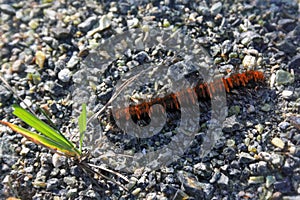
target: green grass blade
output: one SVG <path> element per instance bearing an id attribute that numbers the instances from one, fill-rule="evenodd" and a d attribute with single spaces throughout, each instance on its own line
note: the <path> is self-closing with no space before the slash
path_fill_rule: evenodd
<path id="1" fill-rule="evenodd" d="M 49 138 L 39 134 L 35 133 L 23 128 L 11 123 L 2 121 L 0 119 L 0 123 L 9 127 L 14 131 L 22 135 L 30 140 L 35 143 L 35 144 L 44 146 L 56 152 L 62 153 L 67 156 L 72 157 L 79 157 L 80 155 L 74 149 L 69 147 L 69 146 L 62 144 L 56 141 L 54 141 Z"/>
<path id="2" fill-rule="evenodd" d="M 79 128 L 80 136 L 80 143 L 79 147 L 81 153 L 82 151 L 82 146 L 83 142 L 84 134 L 86 130 L 87 119 L 86 112 L 86 104 L 82 104 L 82 110 L 80 115 L 78 119 Z"/>
<path id="3" fill-rule="evenodd" d="M 34 128 L 35 130 L 39 132 L 43 135 L 47 137 L 53 141 L 66 147 L 71 148 L 79 154 L 80 154 L 79 150 L 74 146 L 74 144 L 64 137 L 64 136 L 41 120 L 26 110 L 17 105 L 14 105 L 14 110 L 13 114 L 20 118 L 22 120 L 30 126 Z"/>

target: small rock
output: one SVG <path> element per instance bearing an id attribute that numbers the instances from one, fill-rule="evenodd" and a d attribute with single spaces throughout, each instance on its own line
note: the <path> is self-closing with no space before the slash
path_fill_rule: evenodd
<path id="1" fill-rule="evenodd" d="M 296 24 L 295 20 L 291 19 L 280 19 L 278 22 L 278 24 L 279 28 L 287 32 L 289 32 L 293 30 L 295 29 L 293 28 L 295 28 L 297 24 Z"/>
<path id="2" fill-rule="evenodd" d="M 250 176 L 248 180 L 248 184 L 255 184 L 264 183 L 265 181 L 264 180 L 264 176 Z"/>
<path id="3" fill-rule="evenodd" d="M 222 172 L 221 175 L 217 182 L 219 184 L 224 185 L 228 185 L 229 181 L 229 179 L 226 175 L 225 176 Z"/>
<path id="4" fill-rule="evenodd" d="M 57 28 L 53 28 L 52 31 L 54 35 L 55 38 L 58 39 L 65 39 L 70 38 L 70 30 L 66 28 L 58 27 Z"/>
<path id="5" fill-rule="evenodd" d="M 242 128 L 242 124 L 239 123 L 236 118 L 236 115 L 233 115 L 233 116 L 226 118 L 224 122 L 223 121 L 223 126 L 222 128 L 224 132 L 230 133 L 241 129 Z"/>
<path id="6" fill-rule="evenodd" d="M 88 32 L 97 21 L 97 16 L 92 16 L 88 18 L 83 22 L 78 25 L 79 30 L 83 32 Z"/>
<path id="7" fill-rule="evenodd" d="M 132 18 L 134 19 L 127 20 L 127 23 L 128 27 L 132 28 L 136 28 L 139 24 L 139 22 L 138 18 Z"/>
<path id="8" fill-rule="evenodd" d="M 77 54 L 74 53 L 70 59 L 67 64 L 67 68 L 70 69 L 72 69 L 78 64 L 79 60 L 79 56 L 78 58 Z"/>
<path id="9" fill-rule="evenodd" d="M 77 188 L 73 188 L 69 190 L 68 190 L 66 194 L 66 197 L 69 198 L 73 199 L 78 193 L 78 189 Z"/>
<path id="10" fill-rule="evenodd" d="M 196 177 L 192 174 L 184 171 L 180 171 L 177 173 L 178 177 L 179 181 L 180 181 L 184 188 L 186 193 L 191 196 L 192 196 L 196 199 L 211 199 L 214 189 L 213 185 L 206 183 L 199 182 Z"/>
<path id="11" fill-rule="evenodd" d="M 38 28 L 39 24 L 39 20 L 37 19 L 33 19 L 28 23 L 30 24 L 28 24 L 30 28 L 34 30 Z"/>
<path id="12" fill-rule="evenodd" d="M 0 11 L 6 14 L 11 15 L 15 15 L 16 13 L 16 11 L 11 5 L 7 4 L 1 4 L 0 7 Z"/>
<path id="13" fill-rule="evenodd" d="M 37 51 L 35 55 L 35 63 L 41 68 L 45 67 L 44 66 L 45 61 L 46 59 L 46 55 L 41 51 Z"/>
<path id="14" fill-rule="evenodd" d="M 285 145 L 285 143 L 279 138 L 276 137 L 271 140 L 271 144 L 273 144 L 275 146 L 281 148 L 279 149 L 283 149 Z"/>
<path id="15" fill-rule="evenodd" d="M 254 113 L 256 109 L 255 108 L 253 105 L 249 105 L 247 109 L 247 113 Z"/>
<path id="16" fill-rule="evenodd" d="M 255 57 L 250 55 L 246 55 L 243 60 L 242 63 L 245 68 L 249 68 L 253 67 L 252 68 L 256 66 L 256 59 Z"/>
<path id="17" fill-rule="evenodd" d="M 286 130 L 290 125 L 290 123 L 288 122 L 282 122 L 278 124 L 279 128 L 282 130 Z"/>
<path id="18" fill-rule="evenodd" d="M 65 157 L 55 153 L 52 157 L 52 163 L 55 168 L 59 168 L 61 166 L 65 164 L 66 160 L 66 159 Z"/>
<path id="19" fill-rule="evenodd" d="M 291 124 L 295 127 L 300 130 L 300 117 L 295 116 L 291 116 L 288 118 Z M 1 98 L 1 94 L 0 96 Z"/>
<path id="20" fill-rule="evenodd" d="M 274 187 L 275 191 L 278 191 L 284 194 L 287 193 L 291 192 L 292 188 L 290 180 L 288 178 L 282 181 L 278 181 L 274 183 Z"/>
<path id="21" fill-rule="evenodd" d="M 149 61 L 150 59 L 149 55 L 144 51 L 142 51 L 140 52 L 134 56 L 133 55 L 133 60 L 137 60 L 135 61 L 139 62 L 139 64 L 142 64 Z"/>
<path id="22" fill-rule="evenodd" d="M 261 110 L 265 112 L 269 112 L 271 109 L 271 105 L 266 103 L 267 104 L 264 104 L 261 108 Z"/>
<path id="23" fill-rule="evenodd" d="M 293 75 L 286 71 L 282 70 L 278 70 L 276 74 L 276 78 L 275 80 L 277 85 L 282 85 L 292 83 L 294 82 L 294 78 Z"/>
<path id="24" fill-rule="evenodd" d="M 135 197 L 136 196 L 141 192 L 141 188 L 136 188 L 136 189 L 132 191 L 132 193 Z"/>
<path id="25" fill-rule="evenodd" d="M 274 182 L 275 184 L 276 179 L 275 176 L 267 176 L 266 179 L 266 187 L 269 188 Z"/>
<path id="26" fill-rule="evenodd" d="M 4 87 L 5 86 L 0 85 L 0 102 L 6 102 L 9 98 L 10 100 L 11 95 L 12 97 L 12 92 L 11 92 Z"/>
<path id="27" fill-rule="evenodd" d="M 58 73 L 58 79 L 63 82 L 65 82 L 63 83 L 69 82 L 70 78 L 71 80 L 72 74 L 72 72 L 68 69 L 66 68 L 62 70 Z"/>
<path id="28" fill-rule="evenodd" d="M 255 126 L 256 131 L 257 130 L 259 134 L 262 134 L 264 130 L 264 126 L 262 124 L 258 124 L 256 125 Z"/>
<path id="29" fill-rule="evenodd" d="M 299 54 L 295 56 L 291 59 L 291 60 L 288 65 L 289 70 L 293 69 L 295 71 L 295 75 L 297 72 L 299 75 L 300 71 L 300 56 Z"/>
<path id="30" fill-rule="evenodd" d="M 12 65 L 11 69 L 13 73 L 14 72 L 19 72 L 22 67 L 23 63 L 23 60 L 16 60 Z"/>
<path id="31" fill-rule="evenodd" d="M 282 51 L 286 53 L 287 54 L 288 54 L 292 55 L 296 53 L 297 46 L 296 46 L 292 43 L 293 42 L 287 39 L 284 39 L 284 40 L 276 44 L 277 48 Z"/>
<path id="32" fill-rule="evenodd" d="M 63 181 L 69 186 L 74 187 L 75 186 L 77 182 L 76 177 L 72 176 L 73 177 L 64 177 Z"/>
<path id="33" fill-rule="evenodd" d="M 211 14 L 214 16 L 220 13 L 222 9 L 222 3 L 220 2 L 216 2 L 218 3 L 213 4 L 210 10 Z"/>
<path id="34" fill-rule="evenodd" d="M 21 156 L 25 156 L 29 153 L 30 149 L 24 146 L 22 146 L 22 149 L 20 153 Z"/>
<path id="35" fill-rule="evenodd" d="M 58 189 L 57 188 L 59 184 L 59 180 L 56 178 L 52 178 L 48 180 L 47 183 L 47 188 L 48 192 L 50 190 Z"/>
<path id="36" fill-rule="evenodd" d="M 241 152 L 239 155 L 239 163 L 245 164 L 246 163 L 250 163 L 254 161 L 256 159 L 249 154 L 250 153 Z"/>
<path id="37" fill-rule="evenodd" d="M 293 91 L 288 90 L 284 90 L 283 92 L 282 90 L 282 96 L 283 98 L 289 100 L 287 99 L 291 99 L 293 95 Z"/>

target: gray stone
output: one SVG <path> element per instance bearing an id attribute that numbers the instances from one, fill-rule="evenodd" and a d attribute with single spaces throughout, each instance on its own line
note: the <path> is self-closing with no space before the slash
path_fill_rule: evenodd
<path id="1" fill-rule="evenodd" d="M 69 198 L 73 199 L 77 194 L 78 193 L 78 189 L 77 188 L 73 188 L 69 190 L 68 190 L 66 194 L 66 197 Z"/>
<path id="2" fill-rule="evenodd" d="M 47 183 L 47 188 L 48 192 L 50 190 L 58 189 L 57 188 L 59 184 L 59 179 L 56 178 L 52 178 L 48 180 Z"/>
<path id="3" fill-rule="evenodd" d="M 283 98 L 289 100 L 287 99 L 291 99 L 293 95 L 293 91 L 288 90 L 284 90 L 283 92 L 282 90 L 282 96 Z"/>
<path id="4" fill-rule="evenodd" d="M 234 114 L 233 116 L 226 118 L 224 122 L 223 123 L 223 127 L 222 127 L 224 132 L 230 133 L 241 129 L 242 128 L 242 124 L 240 124 L 237 120 L 235 115 Z"/>
<path id="5" fill-rule="evenodd" d="M 1 4 L 0 7 L 0 11 L 6 14 L 11 15 L 15 15 L 16 13 L 16 11 L 11 5 L 7 4 Z"/>
<path id="6" fill-rule="evenodd" d="M 261 108 L 261 110 L 265 112 L 269 112 L 271 109 L 271 105 L 266 103 L 267 104 L 264 104 Z"/>
<path id="7" fill-rule="evenodd" d="M 97 16 L 92 16 L 88 18 L 83 22 L 78 25 L 79 30 L 83 32 L 88 32 L 97 21 Z"/>
<path id="8" fill-rule="evenodd" d="M 212 196 L 214 189 L 213 185 L 206 183 L 199 182 L 196 177 L 192 174 L 184 171 L 180 171 L 177 173 L 178 177 L 179 181 L 180 181 L 184 188 L 186 193 L 193 197 L 197 199 L 210 199 Z"/>
<path id="9" fill-rule="evenodd" d="M 58 79 L 61 81 L 67 83 L 65 82 L 69 82 L 70 78 L 71 80 L 72 74 L 72 72 L 68 69 L 66 68 L 62 70 L 58 73 Z"/>
<path id="10" fill-rule="evenodd" d="M 217 182 L 217 183 L 221 185 L 226 185 L 224 186 L 228 185 L 229 181 L 229 178 L 225 175 L 222 173 L 221 173 L 220 177 Z"/>
<path id="11" fill-rule="evenodd" d="M 256 160 L 255 159 L 255 158 L 250 155 L 249 153 L 241 152 L 239 155 L 239 163 L 245 164 L 246 163 L 250 163 Z"/>
<path id="12" fill-rule="evenodd" d="M 278 124 L 279 128 L 282 130 L 286 130 L 290 125 L 290 123 L 288 122 L 282 122 Z"/>
<path id="13" fill-rule="evenodd" d="M 216 2 L 218 3 L 213 4 L 210 10 L 210 11 L 212 15 L 216 15 L 221 12 L 222 8 L 222 3 L 220 2 Z"/>
<path id="14" fill-rule="evenodd" d="M 77 182 L 76 177 L 72 176 L 70 177 L 64 177 L 63 181 L 69 186 L 74 187 L 75 186 Z"/>
<path id="15" fill-rule="evenodd" d="M 57 28 L 53 28 L 52 31 L 54 35 L 55 38 L 58 39 L 65 39 L 70 37 L 70 30 L 66 28 L 58 27 Z"/>

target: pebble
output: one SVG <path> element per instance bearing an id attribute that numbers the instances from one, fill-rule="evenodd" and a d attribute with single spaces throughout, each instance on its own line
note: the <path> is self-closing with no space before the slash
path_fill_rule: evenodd
<path id="1" fill-rule="evenodd" d="M 0 102 L 5 102 L 11 98 L 12 94 L 9 90 L 7 90 L 4 86 L 0 85 Z"/>
<path id="2" fill-rule="evenodd" d="M 255 57 L 250 55 L 246 55 L 243 60 L 242 63 L 245 68 L 254 68 L 256 65 L 256 59 Z"/>
<path id="3" fill-rule="evenodd" d="M 276 76 L 275 80 L 277 85 L 285 85 L 291 83 L 295 82 L 294 81 L 294 78 L 292 74 L 286 71 L 282 70 L 278 70 L 276 74 Z"/>
<path id="4" fill-rule="evenodd" d="M 285 147 L 285 143 L 279 138 L 276 137 L 271 140 L 271 144 L 272 144 L 277 147 L 281 149 L 283 149 Z"/>
<path id="5" fill-rule="evenodd" d="M 41 68 L 45 67 L 44 66 L 45 61 L 46 59 L 46 55 L 41 51 L 37 51 L 35 55 L 35 63 Z"/>
<path id="6" fill-rule="evenodd" d="M 282 122 L 278 124 L 279 128 L 282 130 L 286 130 L 290 125 L 290 123 L 288 122 Z"/>
<path id="7" fill-rule="evenodd" d="M 282 194 L 286 194 L 290 192 L 291 192 L 292 188 L 290 180 L 286 179 L 281 181 L 276 181 L 274 184 L 274 190 L 277 191 L 281 192 Z"/>
<path id="8" fill-rule="evenodd" d="M 70 59 L 67 64 L 67 68 L 69 69 L 73 69 L 78 63 L 80 59 L 79 58 L 77 55 L 77 54 L 74 53 Z"/>
<path id="9" fill-rule="evenodd" d="M 15 15 L 16 13 L 16 11 L 11 5 L 7 4 L 0 4 L 0 11 L 6 14 L 11 15 Z"/>
<path id="10" fill-rule="evenodd" d="M 75 186 L 77 182 L 76 177 L 72 176 L 73 177 L 64 177 L 63 180 L 68 186 L 74 187 Z"/>
<path id="11" fill-rule="evenodd" d="M 227 186 L 229 182 L 229 178 L 227 176 L 222 173 L 219 174 L 221 174 L 220 177 L 217 182 L 218 184 Z"/>
<path id="12" fill-rule="evenodd" d="M 97 16 L 92 16 L 88 18 L 83 22 L 78 25 L 79 30 L 83 32 L 88 32 L 97 21 Z"/>
<path id="13" fill-rule="evenodd" d="M 141 192 L 141 188 L 137 188 L 133 190 L 132 193 L 135 197 L 136 196 Z"/>
<path id="14" fill-rule="evenodd" d="M 29 153 L 30 149 L 24 146 L 23 145 L 20 153 L 21 156 L 25 156 Z"/>
<path id="15" fill-rule="evenodd" d="M 58 168 L 65 164 L 66 160 L 66 159 L 65 157 L 55 153 L 54 155 L 53 153 L 52 159 L 52 163 L 55 168 Z"/>
<path id="16" fill-rule="evenodd" d="M 256 110 L 254 106 L 253 105 L 249 105 L 247 109 L 247 113 L 254 113 Z"/>
<path id="17" fill-rule="evenodd" d="M 47 188 L 46 186 L 47 191 L 49 191 L 53 190 L 57 188 L 59 184 L 59 179 L 57 178 L 52 178 L 48 180 L 47 183 Z"/>
<path id="18" fill-rule="evenodd" d="M 78 193 L 78 189 L 77 188 L 73 188 L 69 190 L 68 190 L 66 194 L 67 199 L 68 198 L 72 198 L 71 199 L 75 197 Z"/>
<path id="19" fill-rule="evenodd" d="M 264 104 L 261 108 L 261 110 L 265 112 L 269 112 L 271 109 L 271 105 L 266 103 L 267 104 Z"/>
<path id="20" fill-rule="evenodd" d="M 58 73 L 58 79 L 63 82 L 65 82 L 63 83 L 69 82 L 70 78 L 71 80 L 72 74 L 72 72 L 68 69 L 66 68 L 62 70 Z"/>
<path id="21" fill-rule="evenodd" d="M 264 183 L 265 182 L 264 177 L 265 176 L 250 176 L 248 180 L 248 184 L 257 184 Z"/>
<path id="22" fill-rule="evenodd" d="M 250 155 L 249 153 L 242 152 L 238 155 L 239 157 L 239 161 L 238 159 L 239 163 L 243 163 L 243 164 L 247 163 L 251 163 L 251 162 L 255 161 L 255 158 Z"/>
<path id="23" fill-rule="evenodd" d="M 293 94 L 293 91 L 287 90 L 283 90 L 282 92 L 282 96 L 283 98 L 288 100 L 292 98 Z"/>
<path id="24" fill-rule="evenodd" d="M 212 184 L 199 182 L 196 177 L 192 174 L 188 172 L 182 171 L 180 171 L 177 173 L 178 177 L 179 181 L 180 181 L 184 188 L 186 193 L 192 196 L 196 199 L 210 199 L 212 196 L 214 188 Z"/>
<path id="25" fill-rule="evenodd" d="M 242 126 L 243 125 L 239 123 L 236 118 L 236 115 L 234 115 L 230 117 L 227 117 L 223 123 L 223 125 L 222 130 L 227 133 L 229 133 L 239 130 L 241 130 Z"/>
<path id="26" fill-rule="evenodd" d="M 300 55 L 298 54 L 292 58 L 288 65 L 289 70 L 293 69 L 295 72 L 296 73 L 298 73 L 299 75 L 300 71 Z"/>
<path id="27" fill-rule="evenodd" d="M 220 2 L 216 2 L 218 3 L 213 4 L 211 7 L 210 11 L 213 16 L 214 16 L 220 13 L 222 9 L 222 3 Z"/>
<path id="28" fill-rule="evenodd" d="M 276 180 L 275 176 L 267 176 L 266 179 L 266 187 L 269 188 L 273 185 L 273 183 L 277 182 L 276 181 Z"/>
<path id="29" fill-rule="evenodd" d="M 53 28 L 52 31 L 54 35 L 55 38 L 58 39 L 65 39 L 70 38 L 70 30 L 66 28 L 58 27 L 57 28 Z"/>
<path id="30" fill-rule="evenodd" d="M 288 118 L 291 124 L 299 130 L 300 130 L 300 117 L 296 116 L 292 116 L 288 117 Z"/>

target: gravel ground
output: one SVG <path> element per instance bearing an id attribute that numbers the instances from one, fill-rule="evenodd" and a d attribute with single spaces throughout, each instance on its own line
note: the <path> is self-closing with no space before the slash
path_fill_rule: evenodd
<path id="1" fill-rule="evenodd" d="M 207 70 L 226 75 L 230 72 L 237 73 L 246 69 L 262 70 L 267 78 L 265 84 L 253 84 L 248 87 L 238 88 L 227 94 L 228 113 L 220 131 L 218 142 L 205 157 L 201 158 L 199 154 L 209 119 L 209 102 L 200 103 L 205 111 L 200 121 L 201 128 L 190 146 L 181 157 L 167 166 L 162 166 L 158 169 L 137 168 L 131 173 L 122 172 L 122 163 L 115 163 L 117 169 L 131 181 L 127 183 L 109 173 L 104 174 L 130 189 L 129 193 L 111 181 L 96 176 L 92 179 L 70 160 L 52 153 L 48 150 L 36 145 L 5 127 L 0 126 L 0 199 L 11 197 L 23 199 L 194 199 L 278 199 L 293 200 L 300 199 L 300 45 L 299 0 L 256 0 L 252 1 L 230 0 L 220 2 L 210 1 L 167 0 L 163 1 L 77 1 L 57 0 L 23 1 L 19 2 L 0 0 L 0 62 L 2 75 L 31 108 L 36 111 L 39 105 L 47 110 L 56 125 L 68 136 L 78 133 L 73 113 L 79 112 L 75 108 L 78 102 L 71 98 L 73 87 L 81 78 L 81 71 L 85 65 L 84 60 L 102 41 L 106 41 L 120 31 L 130 30 L 148 24 L 150 29 L 170 29 L 181 28 L 203 47 L 211 56 L 213 63 Z M 132 49 L 119 59 L 114 61 L 105 69 L 92 71 L 96 78 L 86 89 L 92 93 L 89 97 L 89 111 L 96 111 L 108 102 L 119 79 L 148 62 L 159 63 L 172 58 L 173 54 L 157 47 L 140 51 Z M 167 124 L 160 134 L 148 140 L 135 141 L 124 139 L 124 133 L 116 127 L 107 110 L 100 118 L 103 129 L 103 137 L 98 145 L 106 146 L 106 141 L 113 141 L 116 146 L 125 148 L 127 152 L 138 152 L 149 146 L 154 149 L 168 143 L 173 135 L 176 122 Z M 20 103 L 1 83 L 0 88 L 0 119 L 25 126 L 12 115 L 12 103 Z M 140 93 L 153 92 L 153 85 L 144 85 L 134 96 L 138 100 Z M 92 163 L 101 164 L 94 147 L 88 159 Z"/>

